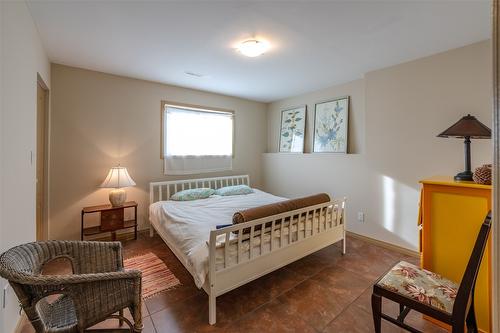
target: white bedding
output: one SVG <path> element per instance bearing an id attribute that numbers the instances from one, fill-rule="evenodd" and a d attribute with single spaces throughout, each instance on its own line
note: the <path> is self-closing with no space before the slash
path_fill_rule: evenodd
<path id="1" fill-rule="evenodd" d="M 237 211 L 286 200 L 286 198 L 278 197 L 254 188 L 254 193 L 245 195 L 227 196 L 212 196 L 206 199 L 190 201 L 161 201 L 151 204 L 149 210 L 150 221 L 158 231 L 175 250 L 185 266 L 193 276 L 197 287 L 201 288 L 205 282 L 208 271 L 208 258 L 209 250 L 207 244 L 210 232 L 215 229 L 217 225 L 231 224 L 233 214 Z"/>

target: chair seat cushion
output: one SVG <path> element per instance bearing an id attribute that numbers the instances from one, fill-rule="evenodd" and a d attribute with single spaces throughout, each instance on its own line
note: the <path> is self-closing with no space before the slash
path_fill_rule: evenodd
<path id="1" fill-rule="evenodd" d="M 401 295 L 432 307 L 446 313 L 451 314 L 459 286 L 455 283 L 437 274 L 420 268 L 405 261 L 402 261 L 397 264 L 384 276 L 377 282 L 377 286 L 387 290 Z"/>

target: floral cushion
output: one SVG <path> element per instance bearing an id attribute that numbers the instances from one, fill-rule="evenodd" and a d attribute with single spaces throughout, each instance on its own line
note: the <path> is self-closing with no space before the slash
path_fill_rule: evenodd
<path id="1" fill-rule="evenodd" d="M 458 284 L 444 278 L 437 274 L 420 268 L 407 262 L 401 261 L 390 270 L 385 276 L 381 278 L 377 284 L 378 286 L 425 304 L 429 305 L 444 312 L 451 314 L 458 289 Z"/>

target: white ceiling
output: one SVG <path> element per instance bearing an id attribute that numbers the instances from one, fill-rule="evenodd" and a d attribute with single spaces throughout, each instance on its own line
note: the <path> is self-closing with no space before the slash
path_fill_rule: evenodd
<path id="1" fill-rule="evenodd" d="M 320 2 L 302 1 L 179 1 L 151 2 L 143 1 L 127 2 L 105 1 L 39 1 L 31 0 L 29 6 L 49 57 L 52 62 L 104 72 L 198 89 L 267 102 L 345 82 L 362 77 L 363 73 L 489 38 L 490 32 L 490 1 L 324 1 Z M 254 36 L 266 38 L 272 45 L 272 49 L 262 57 L 248 58 L 234 51 L 235 43 Z M 186 75 L 185 71 L 204 74 L 202 78 Z"/>

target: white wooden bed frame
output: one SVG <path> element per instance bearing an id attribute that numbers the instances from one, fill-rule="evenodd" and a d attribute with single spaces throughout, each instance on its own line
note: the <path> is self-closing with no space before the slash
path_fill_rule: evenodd
<path id="1" fill-rule="evenodd" d="M 341 200 L 333 200 L 329 202 L 263 218 L 256 220 L 211 231 L 209 238 L 209 273 L 203 288 L 209 297 L 209 322 L 212 326 L 216 321 L 216 297 L 221 295 L 323 248 L 339 241 L 343 241 L 342 254 L 346 252 L 345 227 L 345 197 Z M 192 188 L 209 187 L 215 189 L 227 186 L 244 184 L 250 185 L 249 175 L 238 175 L 234 176 L 157 182 L 150 182 L 150 204 L 158 201 L 167 200 L 176 192 Z M 323 218 L 319 224 L 310 230 L 305 229 L 297 232 L 297 236 L 295 240 L 290 231 L 296 223 L 297 231 L 301 219 L 293 217 L 305 216 L 305 220 L 319 218 L 321 214 Z M 256 253 L 252 245 L 248 251 L 243 261 L 242 241 L 255 240 L 260 237 L 260 253 Z M 224 267 L 216 267 L 216 246 L 224 248 Z M 227 261 L 229 244 L 237 247 L 237 257 L 234 264 Z M 231 233 L 236 234 L 238 239 L 216 245 L 217 236 L 224 235 L 227 241 Z M 157 232 L 182 263 L 184 262 L 178 250 L 168 242 L 161 232 Z M 263 253 L 264 235 L 270 236 L 271 240 L 268 251 Z M 150 222 L 150 236 L 154 236 L 155 226 Z M 278 230 L 280 235 L 276 244 L 272 240 L 277 237 Z M 288 242 L 283 242 L 281 237 L 288 237 Z M 287 235 L 282 231 L 289 226 Z M 249 233 L 243 233 L 244 229 L 250 229 Z M 292 221 L 292 226 L 287 222 L 280 221 Z"/>

